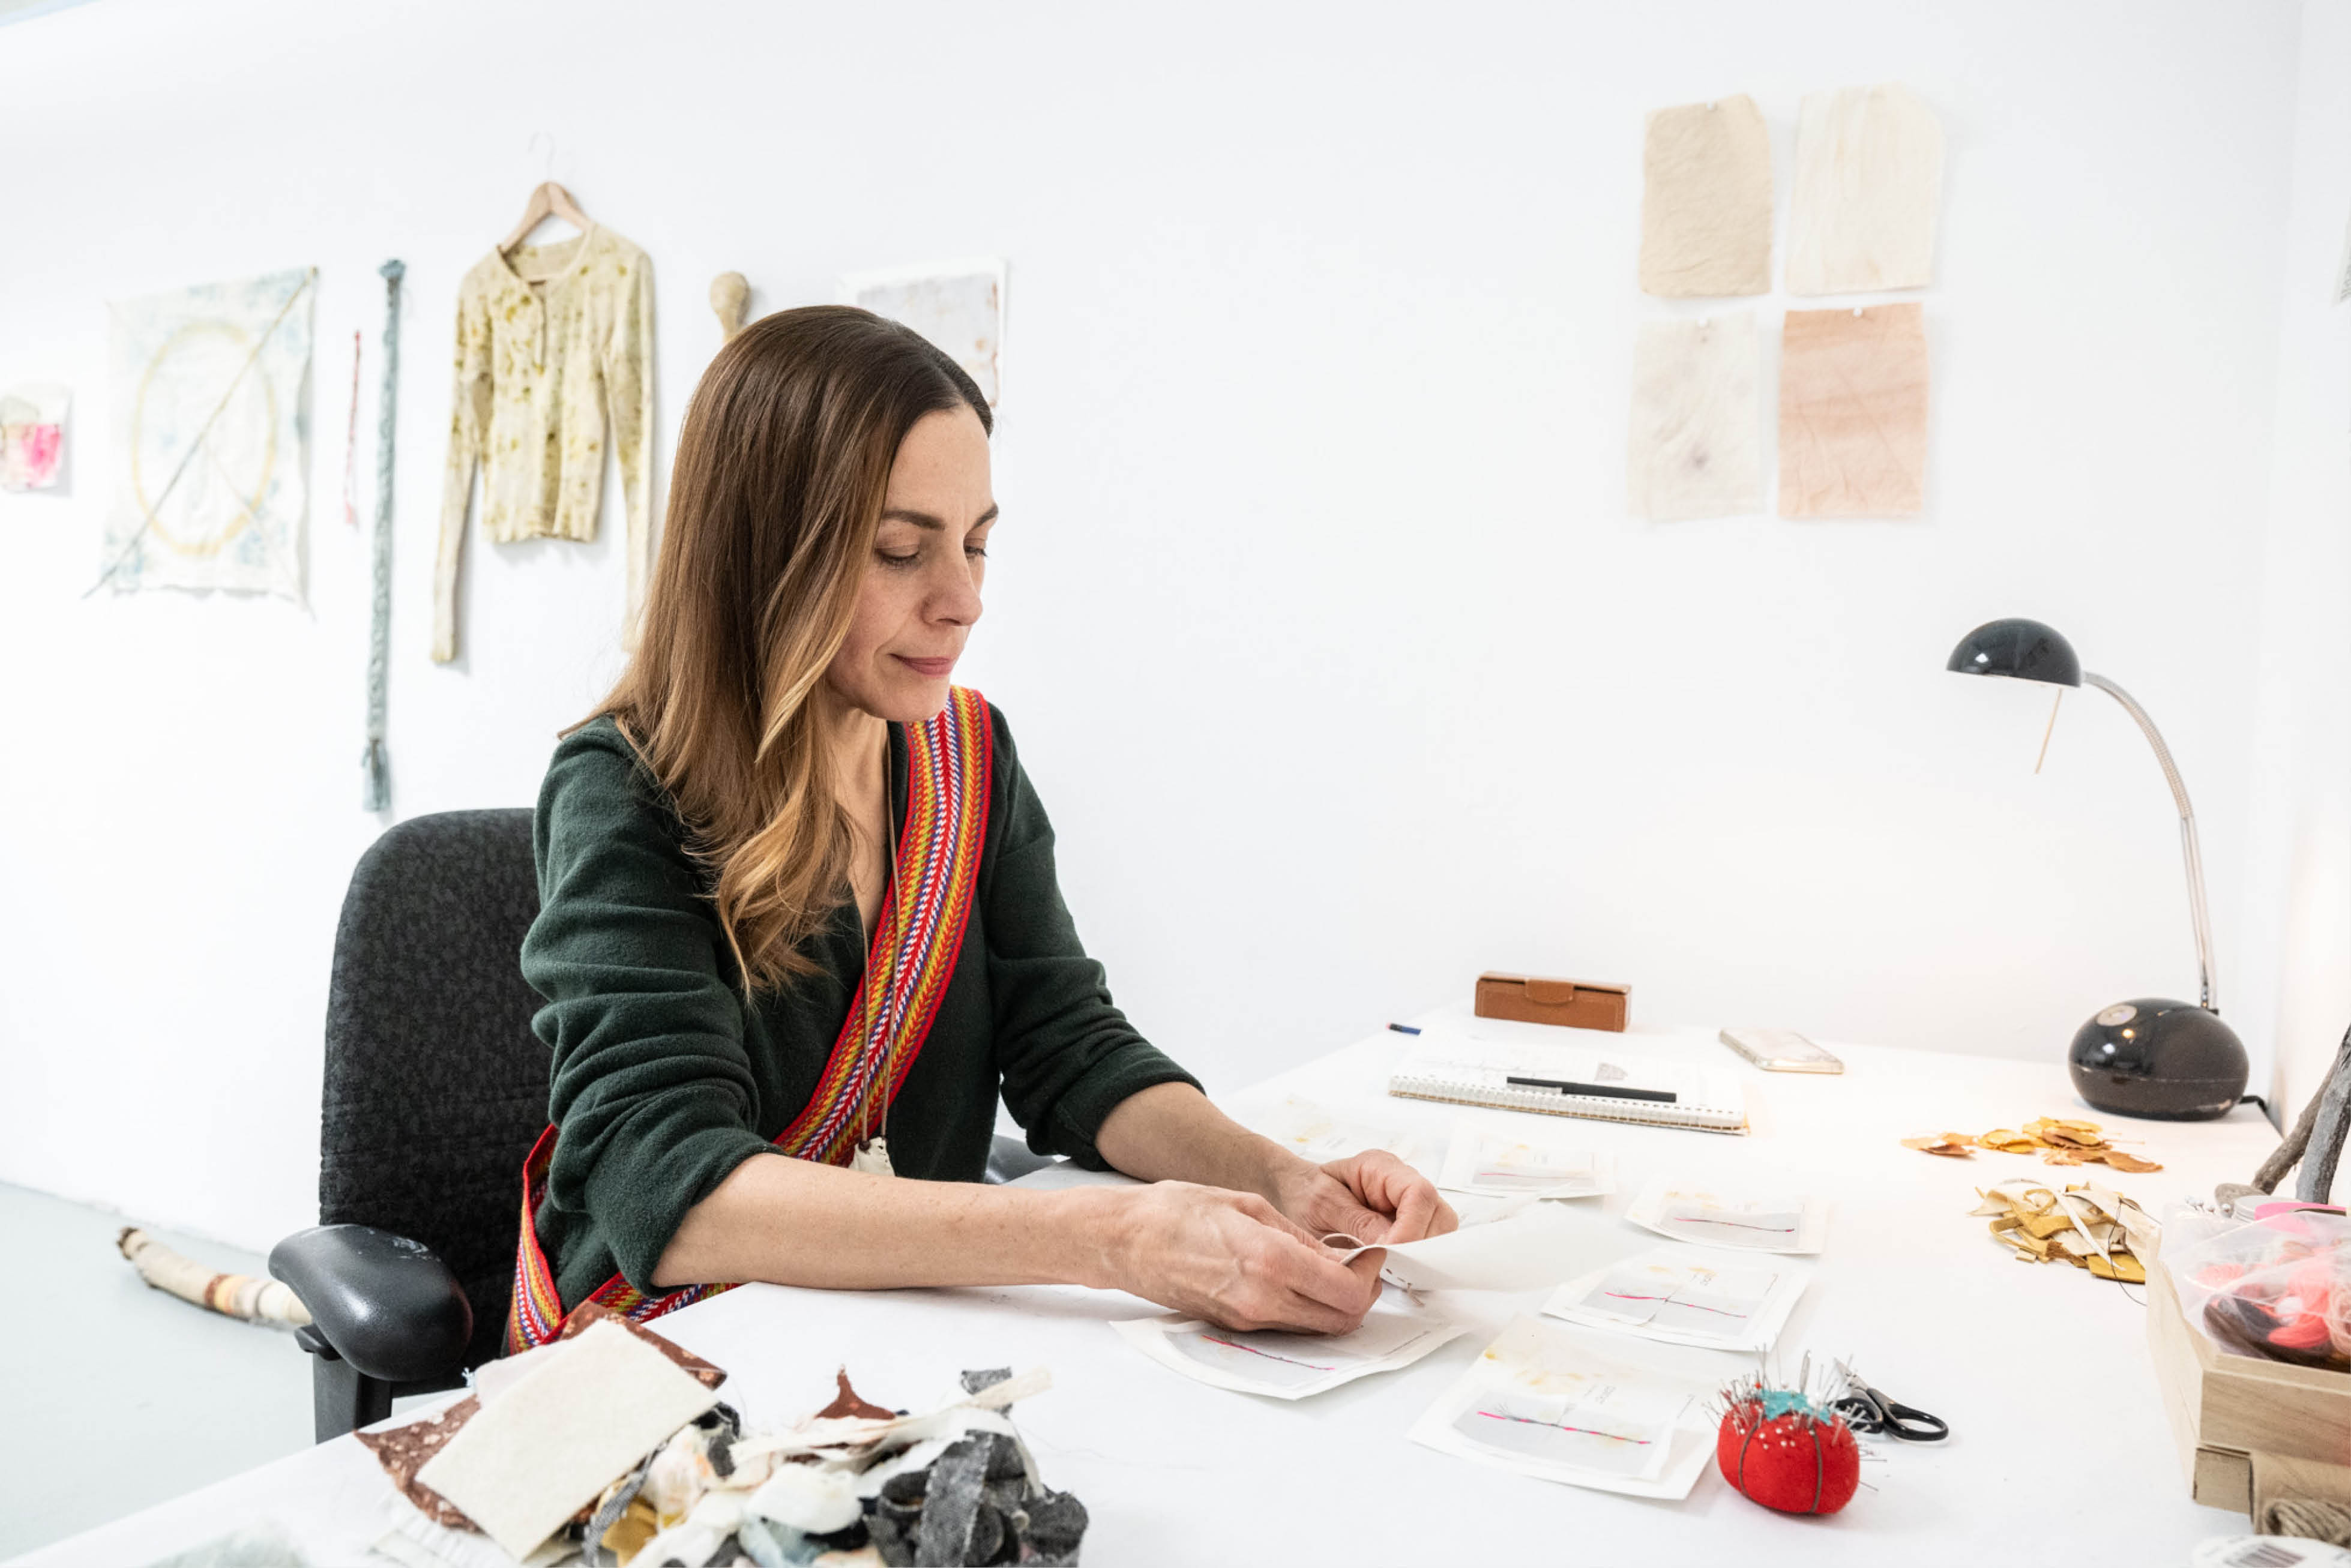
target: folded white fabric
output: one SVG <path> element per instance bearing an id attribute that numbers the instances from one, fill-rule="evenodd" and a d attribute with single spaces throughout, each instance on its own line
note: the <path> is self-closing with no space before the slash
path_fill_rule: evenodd
<path id="1" fill-rule="evenodd" d="M 517 1559 L 524 1558 L 615 1479 L 716 1401 L 714 1392 L 614 1322 L 598 1322 L 503 1390 L 419 1469 L 418 1479 L 460 1509 L 499 1546 Z"/>

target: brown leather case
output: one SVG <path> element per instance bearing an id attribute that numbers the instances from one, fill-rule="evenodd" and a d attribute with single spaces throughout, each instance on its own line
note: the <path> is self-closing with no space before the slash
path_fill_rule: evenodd
<path id="1" fill-rule="evenodd" d="M 1478 1017 L 1622 1032 L 1628 1026 L 1629 985 L 1538 977 L 1489 972 L 1480 976 L 1476 984 L 1474 1011 Z"/>

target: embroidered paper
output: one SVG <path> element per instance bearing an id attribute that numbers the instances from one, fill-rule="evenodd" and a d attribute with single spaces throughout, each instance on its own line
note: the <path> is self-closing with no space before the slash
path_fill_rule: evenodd
<path id="1" fill-rule="evenodd" d="M 1821 1199 L 1802 1193 L 1740 1191 L 1694 1185 L 1656 1184 L 1641 1193 L 1625 1213 L 1626 1220 L 1677 1239 L 1720 1248 L 1771 1253 L 1818 1253 L 1825 1235 L 1826 1206 Z"/>
<path id="2" fill-rule="evenodd" d="M 1437 1185 L 1453 1191 L 1503 1197 L 1567 1198 L 1605 1195 L 1614 1190 L 1614 1159 L 1562 1138 L 1517 1136 L 1489 1123 L 1465 1121 L 1455 1124 Z"/>
<path id="3" fill-rule="evenodd" d="M 1928 390 L 1928 349 L 1920 305 L 1906 303 L 1852 309 L 1789 311 L 1783 330 L 1780 408 L 1780 515 L 1784 517 L 1911 517 L 1923 509 Z"/>
<path id="4" fill-rule="evenodd" d="M 1772 197 L 1769 137 L 1761 116 L 1751 98 L 1741 96 L 1662 110 L 1649 115 L 1645 140 L 1640 287 L 1649 295 L 1672 298 L 1760 295 L 1769 291 Z"/>
<path id="5" fill-rule="evenodd" d="M 1002 260 L 990 258 L 956 263 L 934 264 L 842 277 L 838 298 L 912 328 L 955 360 L 973 378 L 991 410 L 998 404 L 1007 271 Z"/>
<path id="6" fill-rule="evenodd" d="M 66 387 L 47 383 L 19 385 L 0 393 L 0 490 L 21 491 L 56 487 L 63 469 L 67 418 L 71 395 Z"/>
<path id="7" fill-rule="evenodd" d="M 1545 1314 L 1584 1325 L 1669 1343 L 1749 1353 L 1771 1350 L 1809 1279 L 1809 1266 L 1676 1245 L 1660 1248 L 1591 1272 L 1561 1287 L 1543 1306 Z"/>
<path id="8" fill-rule="evenodd" d="M 302 269 L 117 303 L 112 308 L 110 371 L 114 432 L 110 499 L 100 577 L 120 591 L 163 587 L 263 592 L 302 600 L 301 533 L 307 502 L 308 434 L 304 403 L 310 355 L 314 269 Z"/>
<path id="9" fill-rule="evenodd" d="M 1515 1472 L 1573 1485 L 1653 1498 L 1684 1499 L 1713 1456 L 1713 1436 L 1703 1406 L 1720 1380 L 1719 1364 L 1704 1367 L 1664 1358 L 1695 1354 L 1657 1346 L 1610 1349 L 1598 1337 L 1520 1316 L 1513 1321 L 1452 1387 L 1435 1402 L 1409 1432 L 1414 1440 L 1448 1453 Z"/>
<path id="10" fill-rule="evenodd" d="M 1786 288 L 1791 295 L 1813 296 L 1926 287 L 1930 283 L 1943 161 L 1943 135 L 1931 110 L 1897 83 L 1806 95 L 1798 124 Z"/>
<path id="11" fill-rule="evenodd" d="M 1383 1278 L 1410 1289 L 1504 1291 L 1509 1291 L 1550 1288 L 1626 1250 L 1620 1231 L 1596 1216 L 1530 1197 L 1519 1197 L 1481 1222 L 1466 1222 L 1454 1231 L 1387 1247 Z M 1369 1249 L 1344 1237 L 1332 1236 L 1323 1243 L 1343 1259 Z"/>
<path id="12" fill-rule="evenodd" d="M 1636 340 L 1628 457 L 1628 487 L 1632 515 L 1656 521 L 1760 513 L 1763 508 L 1757 330 L 1751 312 L 1742 311 L 1708 320 L 1655 320 L 1642 323 Z"/>
<path id="13" fill-rule="evenodd" d="M 1285 1399 L 1302 1398 L 1366 1375 L 1408 1365 L 1465 1333 L 1467 1328 L 1423 1304 L 1408 1292 L 1390 1283 L 1359 1328 L 1343 1335 L 1232 1331 L 1176 1314 L 1113 1323 L 1115 1333 L 1157 1363 L 1212 1386 Z"/>

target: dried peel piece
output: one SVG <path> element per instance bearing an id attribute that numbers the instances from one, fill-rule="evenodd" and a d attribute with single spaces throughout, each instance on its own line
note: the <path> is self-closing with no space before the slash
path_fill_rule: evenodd
<path id="1" fill-rule="evenodd" d="M 2129 1283 L 2145 1284 L 2147 1278 L 2144 1267 L 2137 1258 L 2127 1253 L 2116 1252 L 2110 1260 L 2094 1256 L 2083 1260 L 2083 1265 L 2095 1275 L 2103 1279 L 2117 1280 Z"/>
<path id="2" fill-rule="evenodd" d="M 1938 1134 L 1928 1134 L 1899 1140 L 1904 1146 L 1932 1155 L 1949 1157 L 1971 1158 L 1973 1141 L 1968 1134 L 1949 1132 Z"/>
<path id="3" fill-rule="evenodd" d="M 2110 1167 L 2128 1174 L 2143 1174 L 2160 1171 L 2164 1168 L 2159 1163 L 2149 1161 L 2119 1150 L 2109 1147 L 2100 1152 L 2103 1162 Z"/>

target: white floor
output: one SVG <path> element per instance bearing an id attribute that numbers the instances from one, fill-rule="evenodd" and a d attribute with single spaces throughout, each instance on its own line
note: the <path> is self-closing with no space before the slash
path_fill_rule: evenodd
<path id="1" fill-rule="evenodd" d="M 312 1434 L 308 1359 L 284 1332 L 256 1328 L 193 1307 L 145 1286 L 114 1245 L 125 1218 L 0 1183 L 0 1231 L 14 1280 L 0 1298 L 0 1561 L 308 1447 Z M 262 1258 L 215 1243 L 158 1230 L 175 1249 L 224 1271 L 263 1273 Z"/>

